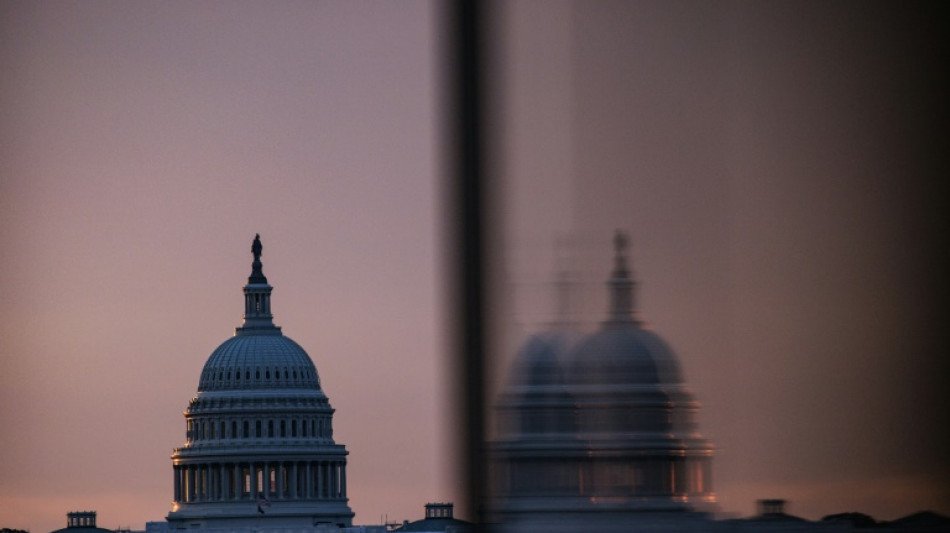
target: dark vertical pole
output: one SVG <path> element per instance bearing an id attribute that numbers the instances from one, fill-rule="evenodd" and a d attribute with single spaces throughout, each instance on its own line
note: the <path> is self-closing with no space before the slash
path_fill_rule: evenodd
<path id="1" fill-rule="evenodd" d="M 455 177 L 454 203 L 456 224 L 455 277 L 458 284 L 456 318 L 459 322 L 456 331 L 459 357 L 458 382 L 461 394 L 461 413 L 465 418 L 461 455 L 464 484 L 468 491 L 468 503 L 475 522 L 483 524 L 482 506 L 485 494 L 486 466 L 483 450 L 485 432 L 483 407 L 484 403 L 485 301 L 486 293 L 485 270 L 485 227 L 483 217 L 486 196 L 484 172 L 482 59 L 481 26 L 481 4 L 475 0 L 456 0 L 451 7 L 449 27 L 454 48 L 451 63 L 451 88 L 453 132 L 455 144 L 453 166 Z"/>

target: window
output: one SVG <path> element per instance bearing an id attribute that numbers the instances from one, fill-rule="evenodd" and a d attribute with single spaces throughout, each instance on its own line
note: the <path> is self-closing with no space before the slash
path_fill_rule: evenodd
<path id="1" fill-rule="evenodd" d="M 297 422 L 298 421 L 294 420 L 291 423 L 291 437 L 297 437 Z"/>
<path id="2" fill-rule="evenodd" d="M 259 438 L 262 436 L 262 421 L 257 419 L 256 424 L 256 437 Z"/>
<path id="3" fill-rule="evenodd" d="M 244 439 L 249 437 L 249 423 L 248 421 L 244 421 L 243 428 L 243 435 Z"/>
<path id="4" fill-rule="evenodd" d="M 281 430 L 281 437 L 286 437 L 286 422 L 285 420 L 281 420 L 280 426 Z"/>
<path id="5" fill-rule="evenodd" d="M 274 422 L 275 421 L 271 420 L 268 423 L 268 436 L 270 437 L 274 437 Z"/>

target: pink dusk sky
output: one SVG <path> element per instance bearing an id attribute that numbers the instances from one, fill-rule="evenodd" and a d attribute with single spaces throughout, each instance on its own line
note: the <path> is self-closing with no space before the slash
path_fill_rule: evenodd
<path id="1" fill-rule="evenodd" d="M 348 447 L 350 503 L 359 524 L 420 518 L 424 502 L 461 499 L 453 468 L 453 439 L 464 422 L 453 412 L 449 346 L 443 154 L 442 10 L 430 2 L 95 2 L 5 2 L 0 5 L 0 422 L 0 525 L 40 533 L 63 527 L 67 511 L 96 509 L 101 527 L 141 527 L 168 514 L 172 497 L 170 452 L 184 442 L 184 411 L 207 356 L 239 326 L 252 237 L 261 234 L 276 323 L 311 354 L 334 408 L 335 439 Z M 601 320 L 613 229 L 629 230 L 640 313 L 675 349 L 702 409 L 698 422 L 718 449 L 713 475 L 723 512 L 751 514 L 755 498 L 787 498 L 791 513 L 810 518 L 851 510 L 890 520 L 926 508 L 949 514 L 946 342 L 939 303 L 946 302 L 935 178 L 945 110 L 937 25 L 930 16 L 889 4 L 552 2 L 508 1 L 492 20 L 492 163 L 499 195 L 489 218 L 501 225 L 495 251 L 494 358 L 498 383 L 520 340 L 551 317 L 556 242 L 565 243 L 577 281 L 575 310 L 588 330 Z"/>

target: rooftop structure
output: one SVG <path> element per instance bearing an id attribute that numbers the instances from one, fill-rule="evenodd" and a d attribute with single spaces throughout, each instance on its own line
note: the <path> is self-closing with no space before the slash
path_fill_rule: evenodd
<path id="1" fill-rule="evenodd" d="M 112 533 L 111 530 L 97 527 L 97 515 L 96 511 L 74 511 L 67 513 L 67 527 L 53 532 L 54 533 Z"/>
<path id="2" fill-rule="evenodd" d="M 474 527 L 471 523 L 454 518 L 454 504 L 449 502 L 437 502 L 425 504 L 425 519 L 412 522 L 406 521 L 401 525 L 391 530 L 397 532 L 456 533 L 465 533 L 470 531 L 474 531 Z"/>

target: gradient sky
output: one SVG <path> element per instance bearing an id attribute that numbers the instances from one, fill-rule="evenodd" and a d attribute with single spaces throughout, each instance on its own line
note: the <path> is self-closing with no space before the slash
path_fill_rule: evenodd
<path id="1" fill-rule="evenodd" d="M 163 519 L 171 503 L 170 451 L 184 441 L 184 411 L 207 356 L 239 326 L 253 234 L 262 234 L 264 270 L 273 286 L 275 322 L 312 355 L 336 413 L 334 436 L 350 450 L 348 487 L 357 523 L 419 518 L 426 501 L 457 499 L 449 444 L 461 421 L 452 415 L 447 377 L 439 127 L 439 12 L 426 2 L 138 3 L 116 2 L 60 3 L 0 3 L 0 287 L 0 448 L 0 526 L 46 531 L 61 527 L 69 510 L 96 509 L 105 528 Z M 748 514 L 756 497 L 788 497 L 792 512 L 811 518 L 852 509 L 888 519 L 929 507 L 948 514 L 946 413 L 938 302 L 946 287 L 938 277 L 932 181 L 941 95 L 931 73 L 941 69 L 925 14 L 905 13 L 888 4 L 614 3 L 508 2 L 492 34 L 501 47 L 494 73 L 500 202 L 491 217 L 502 222 L 497 257 L 501 293 L 495 312 L 499 369 L 525 333 L 540 327 L 549 312 L 554 242 L 569 236 L 580 280 L 578 310 L 588 328 L 600 319 L 613 229 L 630 230 L 642 313 L 679 353 L 687 380 L 701 402 L 700 427 L 720 447 L 714 473 L 723 510 Z"/>

